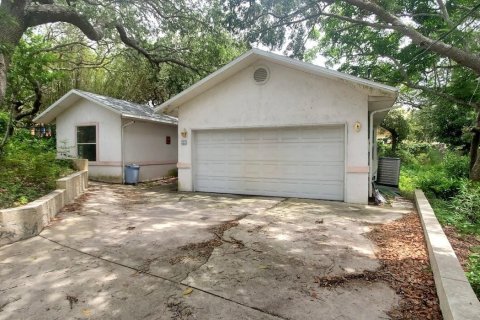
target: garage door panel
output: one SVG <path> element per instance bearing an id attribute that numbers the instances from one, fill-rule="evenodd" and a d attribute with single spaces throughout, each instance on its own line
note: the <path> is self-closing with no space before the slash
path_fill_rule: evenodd
<path id="1" fill-rule="evenodd" d="M 275 177 L 289 178 L 294 179 L 300 176 L 304 176 L 302 180 L 343 180 L 344 174 L 344 165 L 341 163 L 328 163 L 324 162 L 320 163 L 283 163 L 267 161 L 261 163 L 252 161 L 248 162 L 242 161 L 223 162 L 215 161 L 197 163 L 197 171 L 201 173 L 196 175 L 201 178 L 210 176 L 238 178 L 247 177 L 251 178 L 256 177 L 264 178 Z"/>
<path id="2" fill-rule="evenodd" d="M 195 133 L 194 172 L 194 186 L 197 191 L 297 197 L 343 200 L 344 180 L 344 126 L 336 127 L 310 127 L 266 129 L 240 129 L 199 131 Z"/>
<path id="3" fill-rule="evenodd" d="M 325 182 L 321 183 L 315 182 L 306 182 L 292 181 L 286 184 L 284 180 L 271 180 L 251 179 L 247 178 L 243 179 L 217 179 L 214 177 L 209 177 L 198 184 L 197 188 L 200 190 L 209 189 L 205 192 L 232 193 L 238 193 L 239 188 L 242 190 L 241 194 L 275 196 L 284 196 L 306 198 L 337 200 L 343 200 L 343 184 L 338 182 Z"/>

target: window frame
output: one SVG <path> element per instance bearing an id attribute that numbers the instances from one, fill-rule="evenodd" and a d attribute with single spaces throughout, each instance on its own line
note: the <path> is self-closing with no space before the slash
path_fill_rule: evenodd
<path id="1" fill-rule="evenodd" d="M 89 163 L 93 163 L 94 164 L 98 162 L 99 162 L 99 148 L 98 144 L 99 138 L 99 126 L 97 122 L 91 122 L 89 123 L 82 123 L 76 124 L 74 129 L 75 143 L 75 147 L 76 157 L 79 158 L 78 148 L 79 144 L 82 145 L 90 145 L 95 144 L 96 160 L 94 161 L 90 161 L 89 159 Z M 78 128 L 81 127 L 89 127 L 90 125 L 90 127 L 95 126 L 95 143 L 79 143 L 78 140 Z"/>

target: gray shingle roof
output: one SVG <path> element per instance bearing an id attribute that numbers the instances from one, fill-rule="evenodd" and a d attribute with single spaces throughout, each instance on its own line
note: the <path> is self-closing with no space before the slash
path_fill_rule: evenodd
<path id="1" fill-rule="evenodd" d="M 79 90 L 75 90 L 81 95 L 83 95 L 100 104 L 110 108 L 122 114 L 123 116 L 153 121 L 166 123 L 177 124 L 177 118 L 171 116 L 160 114 L 156 114 L 153 109 L 148 106 L 134 103 L 123 100 L 113 98 L 96 94 L 89 92 Z"/>

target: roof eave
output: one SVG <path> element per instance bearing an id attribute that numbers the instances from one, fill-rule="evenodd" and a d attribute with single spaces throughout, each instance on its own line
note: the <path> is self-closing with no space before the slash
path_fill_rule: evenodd
<path id="1" fill-rule="evenodd" d="M 64 95 L 58 100 L 40 114 L 35 117 L 32 121 L 35 123 L 49 123 L 55 119 L 57 115 L 53 116 L 49 115 L 60 105 L 73 94 L 76 93 L 76 89 L 72 89 Z"/>
<path id="2" fill-rule="evenodd" d="M 390 86 L 353 76 L 333 70 L 296 60 L 283 56 L 257 49 L 252 49 L 231 62 L 165 102 L 158 107 L 154 109 L 156 113 L 161 112 L 171 115 L 178 116 L 177 108 L 184 103 L 212 87 L 216 84 L 216 82 L 208 86 L 208 82 L 212 82 L 220 77 L 223 73 L 232 74 L 246 67 L 250 64 L 263 57 L 268 60 L 309 73 L 330 78 L 343 80 L 360 86 L 364 86 L 383 93 L 384 96 L 393 97 L 392 106 L 398 95 L 398 89 Z M 232 71 L 235 66 L 237 68 Z"/>
<path id="3" fill-rule="evenodd" d="M 151 122 L 155 123 L 159 123 L 169 125 L 177 125 L 177 121 L 168 121 L 154 118 L 138 116 L 136 115 L 123 114 L 120 116 L 124 119 L 136 120 L 141 121 Z"/>

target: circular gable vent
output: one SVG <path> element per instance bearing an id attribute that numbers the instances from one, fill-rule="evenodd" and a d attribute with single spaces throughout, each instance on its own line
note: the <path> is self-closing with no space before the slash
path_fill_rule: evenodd
<path id="1" fill-rule="evenodd" d="M 263 84 L 267 82 L 269 78 L 269 72 L 267 68 L 265 67 L 259 67 L 255 69 L 253 76 L 254 79 L 257 84 Z"/>

